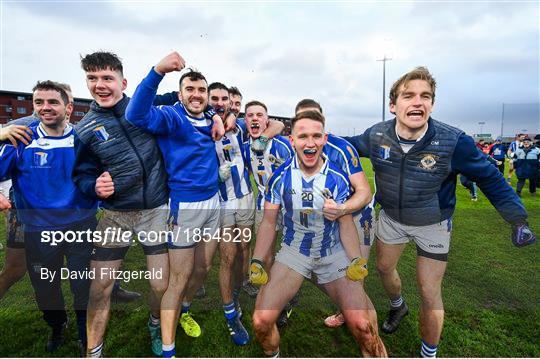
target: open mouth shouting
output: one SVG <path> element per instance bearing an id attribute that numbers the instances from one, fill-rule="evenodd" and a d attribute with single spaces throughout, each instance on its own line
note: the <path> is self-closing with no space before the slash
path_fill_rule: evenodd
<path id="1" fill-rule="evenodd" d="M 406 113 L 407 117 L 411 119 L 412 120 L 423 120 L 425 112 L 422 110 L 413 110 Z"/>
<path id="2" fill-rule="evenodd" d="M 97 97 L 98 103 L 107 103 L 113 100 L 113 94 L 110 92 L 97 91 L 95 94 Z"/>
<path id="3" fill-rule="evenodd" d="M 261 126 L 259 122 L 252 122 L 249 128 L 250 135 L 253 137 L 259 137 L 262 132 L 261 130 Z"/>
<path id="4" fill-rule="evenodd" d="M 317 150 L 313 148 L 314 149 L 305 149 L 303 150 L 303 154 L 306 160 L 310 162 L 316 160 L 317 154 Z"/>

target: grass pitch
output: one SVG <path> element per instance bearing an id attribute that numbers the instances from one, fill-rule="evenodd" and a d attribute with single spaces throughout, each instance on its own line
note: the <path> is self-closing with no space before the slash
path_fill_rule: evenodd
<path id="1" fill-rule="evenodd" d="M 510 226 L 504 222 L 486 198 L 481 193 L 477 202 L 472 202 L 466 189 L 458 184 L 457 203 L 449 262 L 443 285 L 443 295 L 446 312 L 444 328 L 438 352 L 439 357 L 540 357 L 540 285 L 539 244 L 519 249 L 510 244 Z M 281 332 L 281 355 L 289 357 L 351 357 L 360 355 L 359 349 L 346 328 L 329 329 L 324 326 L 323 319 L 335 310 L 335 306 L 310 283 L 303 283 L 299 305 L 292 314 L 289 327 Z M 217 255 L 215 265 L 206 283 L 207 297 L 193 303 L 192 310 L 203 331 L 203 335 L 196 339 L 188 338 L 179 327 L 176 341 L 178 357 L 260 357 L 264 354 L 253 336 L 251 319 L 254 301 L 242 292 L 241 301 L 244 311 L 244 324 L 252 336 L 252 342 L 244 347 L 237 347 L 230 341 L 221 307 L 217 278 Z M 44 349 L 49 330 L 36 306 L 28 275 L 13 287 L 0 302 L 0 357 L 42 357 L 48 354 Z M 105 355 L 109 357 L 151 357 L 147 327 L 148 311 L 145 299 L 129 304 L 113 304 L 105 342 Z M 381 334 L 391 356 L 408 357 L 419 357 L 418 304 L 415 271 L 415 248 L 411 243 L 404 252 L 398 268 L 402 279 L 404 296 L 411 310 L 396 333 L 389 335 Z M 388 303 L 375 270 L 374 254 L 370 259 L 371 273 L 366 282 L 366 288 L 377 310 L 380 323 L 388 312 Z M 529 222 L 536 234 L 540 236 L 540 199 L 529 195 L 528 190 L 523 191 L 523 201 L 529 213 Z M 145 261 L 140 247 L 133 247 L 128 254 L 123 268 L 133 270 L 145 270 Z M 71 324 L 69 342 L 54 355 L 60 357 L 77 357 L 76 328 Z M 148 293 L 148 284 L 141 279 L 122 284 L 127 289 Z M 362 160 L 368 179 L 373 180 L 369 161 Z M 0 241 L 5 244 L 4 222 L 0 220 Z M 63 285 L 68 307 L 71 302 L 68 284 Z M 74 313 L 70 310 L 70 323 L 75 323 Z M 5 260 L 1 255 L 0 264 Z"/>

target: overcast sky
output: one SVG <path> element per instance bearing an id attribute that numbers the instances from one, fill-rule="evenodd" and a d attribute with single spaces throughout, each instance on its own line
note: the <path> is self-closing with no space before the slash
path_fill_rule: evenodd
<path id="1" fill-rule="evenodd" d="M 382 63 L 377 61 L 385 54 L 393 59 L 386 63 L 386 97 L 393 82 L 402 74 L 419 65 L 427 66 L 437 79 L 438 85 L 433 117 L 461 128 L 470 134 L 479 132 L 499 134 L 501 130 L 502 107 L 505 102 L 504 131 L 506 135 L 526 129 L 530 133 L 540 132 L 539 89 L 539 1 L 519 2 L 456 1 L 434 2 L 335 2 L 273 2 L 237 1 L 231 2 L 169 1 L 165 2 L 55 1 L 1 1 L 1 44 L 0 89 L 29 92 L 37 80 L 51 79 L 71 84 L 75 97 L 89 97 L 78 57 L 97 50 L 113 51 L 122 58 L 130 96 L 149 69 L 172 50 L 177 50 L 186 60 L 187 64 L 203 71 L 209 82 L 218 81 L 239 87 L 246 100 L 257 99 L 267 103 L 271 115 L 292 116 L 295 104 L 302 98 L 314 98 L 322 104 L 331 131 L 340 135 L 358 133 L 382 118 Z M 163 93 L 177 88 L 178 74 L 168 74 L 159 88 Z"/>

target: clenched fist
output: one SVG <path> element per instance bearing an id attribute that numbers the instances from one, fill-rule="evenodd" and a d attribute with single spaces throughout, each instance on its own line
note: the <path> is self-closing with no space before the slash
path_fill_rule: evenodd
<path id="1" fill-rule="evenodd" d="M 154 67 L 155 71 L 162 75 L 175 71 L 181 71 L 185 66 L 185 60 L 181 57 L 179 53 L 175 51 L 171 53 L 165 57 Z"/>
<path id="2" fill-rule="evenodd" d="M 114 183 L 111 176 L 110 176 L 109 172 L 103 172 L 96 180 L 95 191 L 98 197 L 102 199 L 104 199 L 110 197 L 114 192 Z"/>

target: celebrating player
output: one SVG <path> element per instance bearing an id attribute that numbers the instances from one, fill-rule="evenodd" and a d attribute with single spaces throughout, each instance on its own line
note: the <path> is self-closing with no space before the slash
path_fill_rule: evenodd
<path id="1" fill-rule="evenodd" d="M 353 192 L 350 198 L 342 204 L 327 202 L 323 210 L 326 218 L 330 220 L 335 220 L 341 216 L 347 214 L 353 214 L 353 220 L 357 228 L 358 235 L 360 239 L 360 246 L 362 257 L 368 260 L 374 237 L 373 231 L 374 213 L 372 197 L 367 180 L 361 166 L 358 154 L 354 148 L 346 141 L 342 138 L 328 133 L 327 143 L 323 148 L 323 152 L 328 158 L 331 161 L 338 165 L 343 172 L 347 174 L 348 179 L 352 186 Z M 295 114 L 296 115 L 303 111 L 316 111 L 322 114 L 322 108 L 319 103 L 311 99 L 303 99 L 296 105 Z M 333 328 L 341 326 L 345 323 L 345 319 L 342 313 L 339 312 L 326 318 L 324 322 L 326 326 Z"/>
<path id="2" fill-rule="evenodd" d="M 396 268 L 400 257 L 407 243 L 412 239 L 416 243 L 417 255 L 416 267 L 421 301 L 420 312 L 421 356 L 435 357 L 444 321 L 444 310 L 441 292 L 441 286 L 447 263 L 452 225 L 452 217 L 455 207 L 456 174 L 462 173 L 476 183 L 505 220 L 512 224 L 512 241 L 517 247 L 533 243 L 536 239 L 526 223 L 527 214 L 519 199 L 502 175 L 475 146 L 473 139 L 458 129 L 431 118 L 435 95 L 435 80 L 426 68 L 419 67 L 397 79 L 390 91 L 390 111 L 396 115 L 395 120 L 378 123 L 359 136 L 344 138 L 355 146 L 361 156 L 369 157 L 373 165 L 377 187 L 376 200 L 382 206 L 375 230 L 377 241 L 377 268 L 390 301 L 391 309 L 381 329 L 387 333 L 393 333 L 409 310 L 401 294 L 401 280 Z"/>
<path id="3" fill-rule="evenodd" d="M 305 277 L 309 279 L 315 273 L 318 282 L 341 309 L 348 325 L 364 356 L 386 356 L 384 345 L 377 333 L 376 314 L 359 280 L 367 274 L 366 261 L 361 255 L 357 232 L 351 215 L 343 215 L 335 222 L 325 218 L 322 211 L 326 202 L 333 201 L 341 205 L 350 195 L 347 175 L 336 165 L 321 155 L 327 139 L 324 129 L 324 117 L 317 111 L 303 111 L 292 120 L 292 132 L 290 139 L 296 154 L 273 173 L 265 193 L 264 217 L 257 233 L 257 241 L 251 265 L 251 280 L 255 283 L 264 284 L 257 299 L 253 320 L 256 336 L 267 356 L 279 357 L 279 334 L 276 324 L 280 311 L 299 289 Z M 280 209 L 283 216 L 284 228 L 282 245 L 268 276 L 262 260 L 271 253 L 275 238 L 275 227 Z"/>
<path id="4" fill-rule="evenodd" d="M 184 296 L 191 275 L 200 275 L 200 284 L 208 272 L 208 268 L 204 267 L 210 261 L 205 257 L 210 253 L 207 249 L 209 239 L 219 233 L 218 165 L 214 140 L 219 140 L 224 134 L 223 122 L 218 118 L 214 121 L 204 112 L 208 103 L 208 85 L 203 75 L 195 71 L 187 71 L 181 77 L 179 83 L 180 91 L 178 95 L 179 101 L 173 106 L 153 107 L 152 103 L 159 85 L 165 74 L 184 69 L 184 60 L 176 51 L 165 57 L 153 68 L 137 88 L 126 111 L 128 121 L 137 126 L 156 135 L 166 166 L 170 196 L 170 206 L 169 223 L 174 233 L 169 242 L 169 254 L 170 272 L 169 285 L 163 297 L 161 308 L 161 325 L 163 341 L 163 356 L 170 357 L 175 355 L 175 343 L 176 325 L 179 313 L 178 306 L 180 299 Z"/>
<path id="5" fill-rule="evenodd" d="M 148 271 L 161 271 L 162 277 L 155 276 L 149 280 L 151 291 L 149 303 L 151 311 L 148 322 L 152 352 L 156 355 L 161 355 L 160 320 L 160 303 L 168 282 L 168 260 L 166 238 L 150 241 L 145 235 L 151 231 L 157 232 L 167 230 L 167 197 L 166 174 L 161 154 L 153 136 L 126 121 L 125 114 L 126 107 L 130 100 L 123 92 L 126 88 L 127 82 L 123 75 L 123 65 L 117 55 L 107 52 L 96 52 L 81 58 L 81 65 L 86 74 L 87 86 L 94 100 L 90 106 L 90 110 L 76 127 L 75 147 L 77 156 L 72 178 L 83 193 L 100 200 L 103 210 L 97 230 L 105 234 L 108 228 L 137 235 L 146 257 Z M 88 355 L 94 357 L 102 356 L 105 330 L 109 319 L 110 301 L 114 286 L 114 278 L 108 275 L 97 275 L 91 284 L 88 314 Z M 110 272 L 119 269 L 132 241 L 130 236 L 126 241 L 102 241 L 96 244 L 90 268 L 100 274 L 105 268 Z M 168 94 L 158 100 L 171 102 L 171 96 L 175 101 L 176 95 Z"/>
<path id="6" fill-rule="evenodd" d="M 14 178 L 14 188 L 20 221 L 24 224 L 24 237 L 27 269 L 35 292 L 39 309 L 43 312 L 43 318 L 51 328 L 51 335 L 45 349 L 49 352 L 54 352 L 64 343 L 68 317 L 65 308 L 61 287 L 60 274 L 65 255 L 70 273 L 85 273 L 88 269 L 93 244 L 88 241 L 63 241 L 53 244 L 46 232 L 57 231 L 64 233 L 82 233 L 96 229 L 95 213 L 97 204 L 95 200 L 78 190 L 71 178 L 75 157 L 73 146 L 74 130 L 67 124 L 66 117 L 73 109 L 65 90 L 56 83 L 51 81 L 37 82 L 33 90 L 33 100 L 34 110 L 41 120 L 31 125 L 32 139 L 28 146 L 21 144 L 16 148 L 12 145 L 2 144 L 0 148 L 0 179 L 9 175 Z M 90 281 L 88 276 L 81 275 L 69 278 L 73 295 L 80 345 L 86 347 L 86 312 Z"/>

